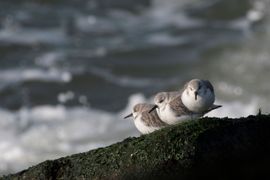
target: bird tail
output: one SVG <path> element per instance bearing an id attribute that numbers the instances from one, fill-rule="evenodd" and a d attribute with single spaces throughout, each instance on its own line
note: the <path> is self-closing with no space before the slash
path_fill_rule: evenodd
<path id="1" fill-rule="evenodd" d="M 221 105 L 217 105 L 213 104 L 209 109 L 204 112 L 204 114 L 209 113 L 211 111 L 219 108 L 223 106 Z"/>

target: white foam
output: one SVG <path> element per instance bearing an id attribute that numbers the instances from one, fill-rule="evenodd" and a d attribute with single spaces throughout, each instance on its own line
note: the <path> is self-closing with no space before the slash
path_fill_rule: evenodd
<path id="1" fill-rule="evenodd" d="M 4 27 L 0 32 L 0 41 L 4 42 L 20 44 L 33 45 L 40 43 L 51 44 L 63 44 L 67 42 L 67 38 L 63 30 L 59 28 L 60 29 L 48 29 L 44 30 L 30 29 L 24 29 L 19 27 L 13 28 L 15 27 L 9 28 L 11 27 Z"/>
<path id="2" fill-rule="evenodd" d="M 131 113 L 133 108 L 136 104 L 141 103 L 147 102 L 150 100 L 146 100 L 146 99 L 143 94 L 139 93 L 135 94 L 134 94 L 129 97 L 128 102 L 128 103 L 125 109 L 123 109 L 120 113 L 119 111 L 119 115 L 123 117 L 126 116 L 126 115 Z"/>
<path id="3" fill-rule="evenodd" d="M 217 82 L 217 87 L 219 91 L 225 94 L 231 95 L 235 95 L 239 96 L 243 94 L 243 90 L 244 91 L 242 87 L 235 85 L 232 84 L 224 81 L 219 81 L 221 82 Z"/>
<path id="4" fill-rule="evenodd" d="M 266 2 L 260 1 L 254 1 L 253 4 L 252 10 L 251 8 L 247 13 L 247 19 L 252 22 L 255 22 L 260 20 L 264 18 L 267 7 Z"/>
<path id="5" fill-rule="evenodd" d="M 68 91 L 66 92 L 60 93 L 58 96 L 58 101 L 62 103 L 64 103 L 68 101 L 73 99 L 74 97 L 74 93 L 72 91 Z M 80 99 L 82 98 L 79 98 L 80 103 L 82 101 Z"/>
<path id="6" fill-rule="evenodd" d="M 48 52 L 41 55 L 35 59 L 35 63 L 38 65 L 46 67 L 50 67 L 55 66 L 57 62 L 62 60 L 65 59 L 65 54 L 61 52 L 56 52 L 52 51 L 54 52 Z"/>
<path id="7" fill-rule="evenodd" d="M 85 15 L 79 15 L 76 17 L 75 24 L 77 30 L 87 33 L 93 33 L 97 35 L 101 35 L 115 33 L 118 31 L 116 24 L 111 21 L 109 20 L 111 19 L 106 19 L 101 17 L 97 17 L 92 15 L 83 16 Z"/>
<path id="8" fill-rule="evenodd" d="M 172 45 L 178 45 L 182 43 L 185 43 L 187 40 L 185 38 L 181 37 L 174 37 L 168 34 L 164 33 L 155 33 L 157 34 L 153 34 L 149 36 L 148 36 L 147 40 L 149 43 L 161 45 L 167 45 L 165 46 Z"/>
<path id="9" fill-rule="evenodd" d="M 258 105 L 258 100 L 254 98 L 255 99 L 249 100 L 251 101 L 247 103 L 236 101 L 230 102 L 226 102 L 218 100 L 215 103 L 215 104 L 220 105 L 222 105 L 222 107 L 218 109 L 212 111 L 207 114 L 206 116 L 213 117 L 227 117 L 234 118 L 241 117 L 245 117 L 249 115 L 254 115 L 257 113 L 258 113 L 259 106 Z"/>
<path id="10" fill-rule="evenodd" d="M 96 67 L 91 67 L 87 69 L 90 70 L 92 74 L 96 75 L 96 76 L 100 77 L 109 82 L 120 86 L 123 87 L 151 87 L 149 86 L 163 87 L 167 85 L 168 86 L 174 84 L 175 82 L 179 82 L 179 79 L 177 78 L 171 78 L 165 79 L 157 78 L 153 79 L 155 78 L 138 77 L 140 78 L 123 75 L 116 75 L 108 69 Z"/>
<path id="11" fill-rule="evenodd" d="M 154 83 L 150 83 L 154 81 L 153 80 L 144 78 L 138 79 L 140 78 L 135 78 L 124 76 L 117 76 L 112 73 L 108 70 L 100 68 L 95 67 L 91 67 L 89 70 L 95 75 L 101 77 L 107 81 L 121 86 L 140 87 L 144 87 Z"/>
<path id="12" fill-rule="evenodd" d="M 47 159 L 52 159 L 70 154 L 86 151 L 95 148 L 107 145 L 130 136 L 138 135 L 139 134 L 134 126 L 133 121 L 122 121 L 123 117 L 122 112 L 116 113 L 111 113 L 81 106 L 70 108 L 60 105 L 56 106 L 46 105 L 38 106 L 31 109 L 24 108 L 13 112 L 8 110 L 0 109 L 0 158 L 1 164 L 0 169 L 0 173 L 8 171 L 15 172 Z"/>
<path id="13" fill-rule="evenodd" d="M 72 76 L 70 72 L 66 71 L 62 71 L 58 69 L 52 68 L 47 69 L 33 68 L 29 68 L 25 69 L 16 69 L 0 70 L 0 87 L 2 84 L 2 86 L 7 84 L 20 82 L 23 81 L 29 81 L 33 80 L 57 82 L 69 82 L 72 80 Z"/>

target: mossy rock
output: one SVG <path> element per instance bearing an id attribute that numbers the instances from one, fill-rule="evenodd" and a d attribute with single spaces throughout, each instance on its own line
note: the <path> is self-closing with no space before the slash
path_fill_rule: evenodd
<path id="1" fill-rule="evenodd" d="M 123 141 L 104 148 L 101 148 L 51 161 L 46 161 L 16 174 L 2 177 L 1 179 L 105 179 L 190 179 L 206 178 L 215 179 L 230 179 L 234 178 L 257 179 L 260 177 L 267 177 L 270 147 L 270 115 L 258 115 L 238 119 L 222 118 L 204 118 L 169 127 L 163 129 L 147 135 L 143 135 L 137 138 L 128 138 Z"/>

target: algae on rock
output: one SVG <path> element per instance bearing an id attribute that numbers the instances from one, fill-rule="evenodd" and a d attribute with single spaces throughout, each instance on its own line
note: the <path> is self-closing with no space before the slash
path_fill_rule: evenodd
<path id="1" fill-rule="evenodd" d="M 168 178 L 195 179 L 203 177 L 217 179 L 229 179 L 237 177 L 247 179 L 256 178 L 267 175 L 267 165 L 270 158 L 270 144 L 269 140 L 270 134 L 270 115 L 258 115 L 240 119 L 218 118 L 204 118 L 165 128 L 147 135 L 143 135 L 137 138 L 128 138 L 123 141 L 104 148 L 101 148 L 51 161 L 46 161 L 16 174 L 2 177 L 2 179 L 163 179 Z"/>

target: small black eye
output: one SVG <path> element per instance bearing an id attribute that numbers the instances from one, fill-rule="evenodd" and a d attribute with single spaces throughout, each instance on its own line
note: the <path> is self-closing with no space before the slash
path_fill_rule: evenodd
<path id="1" fill-rule="evenodd" d="M 163 100 L 159 100 L 159 103 L 161 103 L 165 100 L 161 99 Z"/>

